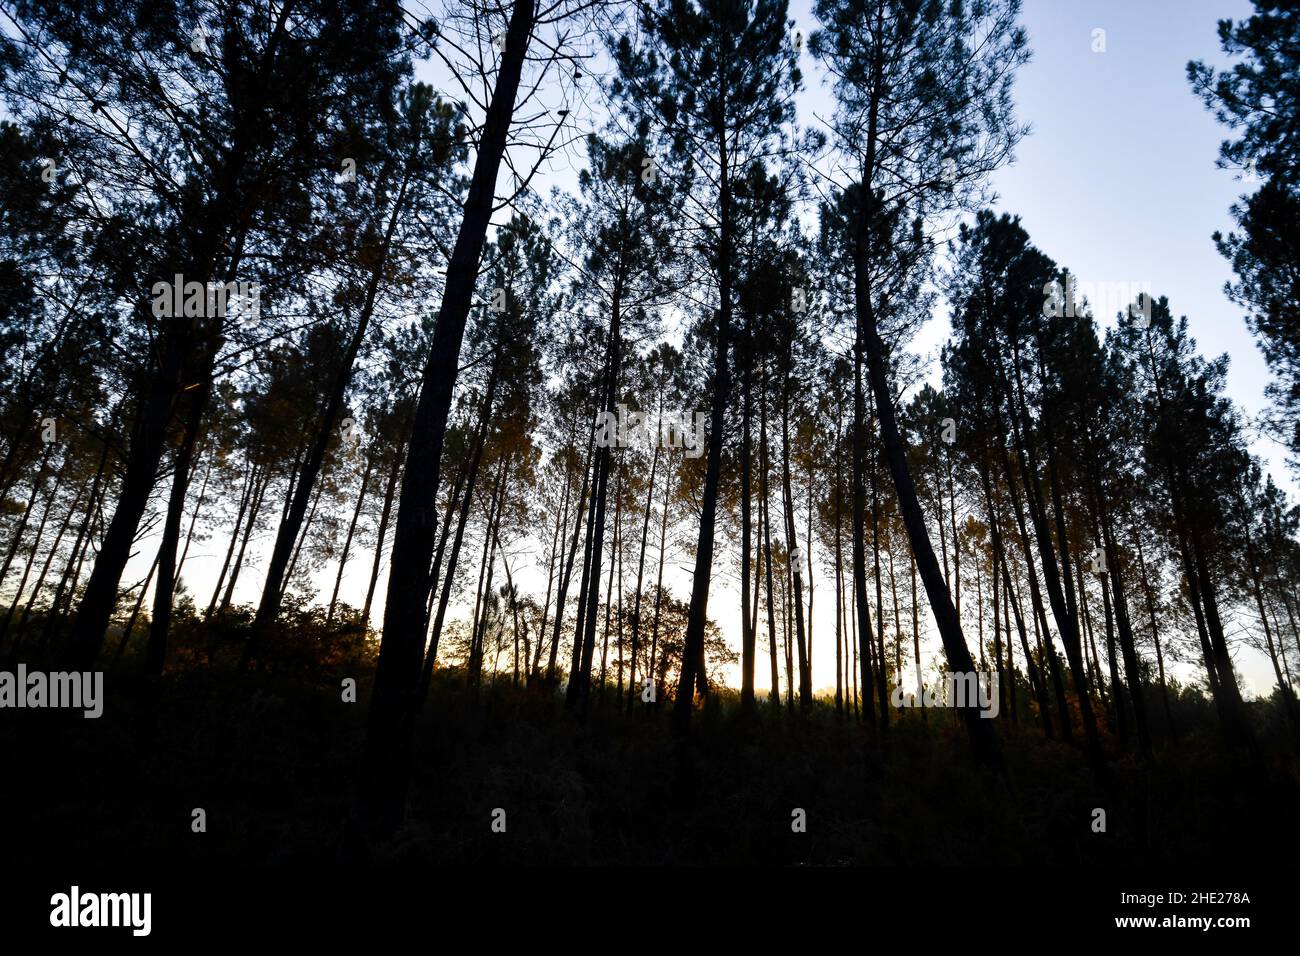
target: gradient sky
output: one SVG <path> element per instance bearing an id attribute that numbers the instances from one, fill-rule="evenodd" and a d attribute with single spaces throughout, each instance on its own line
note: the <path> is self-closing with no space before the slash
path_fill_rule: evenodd
<path id="1" fill-rule="evenodd" d="M 1223 65 L 1216 29 L 1217 20 L 1247 18 L 1254 8 L 1245 0 L 1024 0 L 1022 15 L 1033 57 L 1018 73 L 1013 91 L 1018 119 L 1033 129 L 1016 150 L 1016 160 L 993 175 L 997 211 L 1019 215 L 1033 243 L 1085 283 L 1133 284 L 1168 298 L 1175 316 L 1185 314 L 1203 355 L 1230 354 L 1227 393 L 1252 419 L 1266 407 L 1267 368 L 1238 308 L 1227 299 L 1222 286 L 1234 275 L 1210 237 L 1215 230 L 1231 230 L 1230 205 L 1248 186 L 1237 171 L 1216 168 L 1219 144 L 1228 133 L 1193 94 L 1186 77 L 1186 63 L 1193 58 Z M 805 124 L 816 114 L 828 117 L 834 106 L 815 62 L 806 53 L 801 60 L 807 88 L 799 109 Z M 1249 693 L 1267 693 L 1275 680 L 1266 656 L 1240 646 L 1235 652 Z M 1296 488 L 1282 448 L 1270 439 L 1257 437 L 1251 444 L 1279 485 L 1294 495 Z M 942 314 L 925 326 L 912 347 L 933 356 L 950 331 Z M 809 1 L 793 0 L 790 14 L 805 34 L 816 27 Z M 823 654 L 816 676 L 818 685 L 834 679 L 833 667 Z M 1094 52 L 1094 30 L 1104 30 L 1105 52 Z M 1179 677 L 1200 677 L 1199 668 L 1179 668 Z M 833 607 L 829 618 L 814 625 L 834 631 Z M 1113 324 L 1113 314 L 1099 314 L 1103 327 Z"/>
<path id="2" fill-rule="evenodd" d="M 1233 273 L 1214 247 L 1210 234 L 1231 228 L 1229 205 L 1247 188 L 1235 170 L 1216 169 L 1217 147 L 1227 132 L 1191 93 L 1184 67 L 1190 58 L 1218 61 L 1216 19 L 1248 16 L 1252 6 L 1243 0 L 1149 0 L 1105 2 L 1030 0 L 1023 13 L 1035 57 L 1017 78 L 1016 95 L 1020 117 L 1033 125 L 1033 134 L 1020 145 L 1016 165 L 999 171 L 994 178 L 1002 210 L 1020 214 L 1034 243 L 1085 281 L 1148 281 L 1156 295 L 1168 295 L 1174 314 L 1186 314 L 1203 354 L 1230 354 L 1229 394 L 1248 413 L 1255 415 L 1265 406 L 1266 367 L 1238 309 L 1222 292 Z M 1273 457 L 1278 479 L 1286 473 L 1273 443 L 1259 443 L 1256 452 Z M 1106 30 L 1106 53 L 1091 52 L 1091 33 L 1096 27 Z"/>
<path id="3" fill-rule="evenodd" d="M 1203 355 L 1230 355 L 1226 392 L 1251 417 L 1266 408 L 1267 368 L 1239 309 L 1222 292 L 1233 271 L 1210 239 L 1213 231 L 1232 229 L 1229 207 L 1238 195 L 1251 189 L 1236 170 L 1217 169 L 1218 146 L 1228 133 L 1191 92 L 1184 67 L 1191 58 L 1221 64 L 1216 21 L 1249 17 L 1253 6 L 1244 0 L 1028 0 L 1023 15 L 1034 57 L 1017 78 L 1016 93 L 1019 115 L 1035 129 L 1018 150 L 1018 162 L 994 176 L 1000 210 L 1019 214 L 1034 243 L 1085 281 L 1149 282 L 1155 295 L 1167 295 L 1175 315 L 1185 314 Z M 1275 680 L 1266 656 L 1243 648 L 1236 653 L 1249 693 L 1267 693 Z M 1282 449 L 1269 438 L 1257 438 L 1251 445 L 1281 486 L 1294 494 L 1295 486 Z M 1105 29 L 1106 52 L 1092 53 L 1092 30 Z"/>

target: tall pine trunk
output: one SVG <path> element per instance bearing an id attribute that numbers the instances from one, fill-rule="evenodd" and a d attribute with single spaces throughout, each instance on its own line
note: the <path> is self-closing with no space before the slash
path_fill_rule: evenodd
<path id="1" fill-rule="evenodd" d="M 362 813 L 374 836 L 390 836 L 402 820 L 410 770 L 410 752 L 424 638 L 423 623 L 428 573 L 434 548 L 436 493 L 446 429 L 464 332 L 478 273 L 478 264 L 493 210 L 495 185 L 510 128 L 524 60 L 534 24 L 534 0 L 514 0 L 492 97 L 486 115 L 461 225 L 447 270 L 445 290 L 421 386 L 402 484 L 385 609 L 383 632 L 363 751 L 360 800 Z"/>

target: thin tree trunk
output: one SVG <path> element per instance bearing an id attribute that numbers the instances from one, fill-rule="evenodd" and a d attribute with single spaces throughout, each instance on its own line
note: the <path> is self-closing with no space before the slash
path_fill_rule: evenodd
<path id="1" fill-rule="evenodd" d="M 304 522 L 285 575 L 285 585 L 291 582 L 311 530 L 325 484 L 319 483 L 312 497 L 311 507 Z M 245 655 L 251 658 L 253 652 L 249 650 L 252 641 L 245 648 Z"/>
<path id="2" fill-rule="evenodd" d="M 1051 679 L 1063 740 L 1069 744 L 1073 739 L 1072 721 L 1065 693 L 1064 682 L 1048 625 L 1023 506 L 1017 488 L 1017 481 L 1009 455 L 1004 445 L 1001 450 L 1001 458 L 1008 491 L 1025 564 L 1037 643 L 1045 641 L 1045 647 L 1040 647 L 1040 656 Z M 1043 677 L 1045 691 L 1047 677 Z"/>
<path id="3" fill-rule="evenodd" d="M 575 517 L 574 531 L 570 543 L 556 598 L 556 611 L 547 670 L 547 684 L 554 683 L 557 667 L 558 650 L 561 638 L 565 604 L 576 560 L 578 543 L 583 527 L 583 518 L 589 507 L 588 496 L 589 478 L 593 469 L 595 430 L 594 421 L 589 433 L 587 450 L 583 463 L 580 490 L 574 511 Z"/>
<path id="4" fill-rule="evenodd" d="M 114 656 L 115 660 L 121 660 L 143 605 L 144 600 L 159 564 L 161 553 L 161 549 L 156 554 L 146 578 L 141 586 L 140 592 L 134 605 L 130 616 L 124 628 L 123 633 Z"/>
<path id="5" fill-rule="evenodd" d="M 269 471 L 263 473 L 260 486 L 257 490 L 244 532 L 243 538 L 221 602 L 220 611 L 224 612 L 232 603 L 234 590 L 242 568 L 247 548 L 256 527 L 257 520 L 260 515 L 266 492 L 271 483 L 271 475 Z"/>
<path id="6" fill-rule="evenodd" d="M 401 450 L 400 446 L 389 471 L 379 525 L 376 532 L 375 551 L 366 596 L 362 610 L 361 623 L 363 629 L 368 629 L 373 601 L 383 557 L 384 545 L 398 481 L 401 470 Z"/>
<path id="7" fill-rule="evenodd" d="M 768 623 L 771 681 L 769 699 L 774 706 L 780 704 L 778 660 L 776 639 L 772 563 L 770 508 L 768 488 L 769 467 L 768 463 L 766 363 L 763 365 L 760 404 L 760 522 L 762 526 L 766 585 L 766 602 Z"/>
<path id="8" fill-rule="evenodd" d="M 1045 683 L 1036 666 L 1027 639 L 1027 632 L 1021 611 L 1019 598 L 1012 602 L 1017 628 L 1026 660 L 1026 668 L 1039 711 L 1039 717 L 1046 739 L 1053 739 L 1050 710 Z M 1002 571 L 1004 592 L 1011 595 L 1013 587 L 1004 546 L 1000 521 L 993 504 L 992 488 L 988 467 L 981 467 L 980 472 L 995 557 Z M 1008 644 L 1012 643 L 1008 635 Z"/>
<path id="9" fill-rule="evenodd" d="M 509 457 L 502 460 L 490 495 L 485 527 L 484 550 L 476 592 L 476 599 L 472 632 L 473 638 L 467 670 L 467 684 L 472 687 L 479 683 L 482 668 L 487 617 L 490 610 L 490 600 L 496 550 L 495 546 L 496 530 L 503 504 L 504 492 L 509 466 Z"/>
<path id="10" fill-rule="evenodd" d="M 730 397 L 730 366 L 732 298 L 732 224 L 729 140 L 724 129 L 718 139 L 719 158 L 718 223 L 718 279 L 719 307 L 715 310 L 716 334 L 714 349 L 713 391 L 708 452 L 701 506 L 701 514 L 681 672 L 673 710 L 672 729 L 675 739 L 684 739 L 688 733 L 693 709 L 696 684 L 704 680 L 703 666 L 707 612 L 715 542 L 715 528 L 725 430 L 725 416 Z"/>
<path id="11" fill-rule="evenodd" d="M 811 681 L 805 639 L 803 611 L 803 590 L 791 480 L 789 426 L 790 413 L 789 400 L 790 381 L 787 375 L 782 385 L 782 482 L 790 589 L 798 665 L 799 698 L 800 708 L 805 712 L 811 708 Z"/>
<path id="12" fill-rule="evenodd" d="M 569 518 L 569 507 L 573 483 L 570 469 L 564 468 L 564 488 L 561 511 L 556 518 L 555 529 L 548 558 L 548 577 L 547 590 L 542 609 L 542 616 L 539 624 L 535 658 L 530 675 L 530 680 L 540 677 L 540 658 L 546 632 L 552 592 L 564 570 L 564 558 L 561 549 Z M 573 446 L 577 432 L 577 419 L 575 415 L 574 424 L 569 437 L 569 446 Z"/>
<path id="13" fill-rule="evenodd" d="M 1172 716 L 1166 679 L 1160 635 L 1154 600 L 1153 588 L 1149 580 L 1139 532 L 1134 530 L 1134 538 L 1139 561 L 1139 571 L 1147 608 L 1156 654 L 1162 701 L 1167 726 L 1171 735 L 1177 736 L 1177 730 Z"/>
<path id="14" fill-rule="evenodd" d="M 889 695 L 887 690 L 886 661 L 884 650 L 884 635 L 883 598 L 880 556 L 880 507 L 878 483 L 879 468 L 877 459 L 873 456 L 871 467 L 871 513 L 872 535 L 872 563 L 875 588 L 876 634 L 876 674 L 880 713 L 881 730 L 887 732 L 889 728 Z M 873 405 L 872 422 L 874 426 L 875 413 Z"/>
<path id="15" fill-rule="evenodd" d="M 356 502 L 345 539 L 327 613 L 326 626 L 332 624 L 336 607 L 338 596 L 356 529 L 363 507 L 374 462 L 374 455 L 367 455 L 366 461 Z"/>
<path id="16" fill-rule="evenodd" d="M 204 383 L 192 397 L 180 445 L 175 455 L 172 486 L 165 518 L 162 540 L 159 551 L 157 577 L 149 636 L 144 662 L 145 676 L 156 680 L 163 674 L 177 579 L 176 562 L 183 511 L 188 491 L 196 444 L 210 393 L 210 383 Z"/>
<path id="17" fill-rule="evenodd" d="M 193 539 L 197 521 L 206 498 L 206 493 L 211 474 L 213 453 L 209 452 L 207 463 L 204 472 L 204 476 L 186 534 L 185 542 L 176 566 L 174 590 L 178 590 L 184 568 Z"/>
<path id="18" fill-rule="evenodd" d="M 836 468 L 834 493 L 835 535 L 834 539 L 836 622 L 836 684 L 835 695 L 837 719 L 842 721 L 844 717 L 843 670 L 842 638 L 843 632 L 843 582 L 842 521 L 842 435 L 840 425 L 842 413 L 837 415 L 835 456 Z"/>
<path id="19" fill-rule="evenodd" d="M 862 714 L 870 725 L 877 723 L 870 661 L 871 627 L 866 584 L 865 547 L 865 480 L 867 435 L 865 431 L 865 400 L 862 377 L 863 373 L 863 337 L 859 318 L 854 356 L 854 399 L 852 453 L 852 513 L 851 556 L 854 581 L 855 623 L 854 639 L 860 651 L 860 658 L 856 662 L 861 669 Z M 855 696 L 857 691 L 855 672 Z"/>
<path id="20" fill-rule="evenodd" d="M 742 711 L 747 714 L 755 711 L 756 634 L 750 614 L 751 538 L 752 528 L 751 510 L 752 480 L 752 441 L 751 430 L 752 416 L 753 352 L 752 309 L 745 309 L 741 392 L 742 396 L 741 475 L 740 503 L 741 519 L 742 677 L 741 700 Z"/>
<path id="21" fill-rule="evenodd" d="M 253 495 L 253 490 L 258 481 L 258 466 L 250 464 L 243 485 L 240 502 L 223 563 L 207 609 L 204 616 L 205 622 L 211 617 L 216 608 L 228 570 L 234 557 L 234 553 L 239 541 L 245 513 Z"/>
<path id="22" fill-rule="evenodd" d="M 652 626 L 651 650 L 648 674 L 651 680 L 656 682 L 653 699 L 657 708 L 660 693 L 662 689 L 655 666 L 660 626 L 660 619 L 663 590 L 663 575 L 666 551 L 666 536 L 671 490 L 671 470 L 665 480 L 665 489 L 659 548 L 659 555 Z"/>
<path id="23" fill-rule="evenodd" d="M 1133 713 L 1140 754 L 1148 762 L 1152 757 L 1152 750 L 1146 700 L 1128 605 L 1124 568 L 1116 542 L 1110 512 L 1101 490 L 1094 485 L 1094 490 L 1108 572 L 1105 583 L 1110 586 L 1120 650 L 1123 658 L 1126 682 Z"/>
<path id="24" fill-rule="evenodd" d="M 587 713 L 594 656 L 600 581 L 601 577 L 613 440 L 602 443 L 595 455 L 597 471 L 593 484 L 595 496 L 590 530 L 591 548 L 584 572 L 588 580 L 586 591 L 586 609 L 581 637 L 582 647 L 579 659 L 579 675 L 576 684 L 571 677 L 566 700 L 566 706 L 578 708 L 584 717 Z M 624 274 L 621 263 L 616 265 L 611 300 L 611 317 L 608 341 L 607 375 L 604 384 L 604 411 L 608 414 L 615 414 L 620 381 L 622 350 L 622 301 Z"/>
<path id="25" fill-rule="evenodd" d="M 632 698 L 635 688 L 637 658 L 640 648 L 639 639 L 640 631 L 643 576 L 648 536 L 648 530 L 658 463 L 660 455 L 660 443 L 656 442 L 653 454 L 642 525 L 632 620 L 632 630 L 628 678 L 627 707 L 630 711 L 632 707 Z M 750 708 L 753 704 L 753 676 L 751 659 L 749 676 L 750 694 Z M 746 601 L 742 608 L 745 620 L 748 625 L 748 605 L 746 596 Z M 748 592 L 747 584 L 743 584 L 742 588 L 747 596 Z M 660 406 L 660 415 L 662 419 L 663 403 L 661 397 Z M 744 694 L 742 689 L 742 705 L 744 701 Z"/>

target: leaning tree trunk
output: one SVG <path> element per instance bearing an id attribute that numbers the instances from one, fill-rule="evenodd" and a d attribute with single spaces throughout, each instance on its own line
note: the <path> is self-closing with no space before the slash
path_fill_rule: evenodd
<path id="1" fill-rule="evenodd" d="M 107 628 L 117 603 L 119 583 L 155 482 L 159 463 L 162 459 L 179 383 L 185 347 L 177 330 L 163 335 L 161 367 L 153 377 L 134 427 L 118 501 L 82 598 L 68 644 L 68 664 L 74 670 L 92 670 L 102 646 Z"/>
<path id="2" fill-rule="evenodd" d="M 555 680 L 565 604 L 575 565 L 579 540 L 582 536 L 584 517 L 588 509 L 589 480 L 593 465 L 595 428 L 590 429 L 586 455 L 582 467 L 582 478 L 574 512 L 575 516 L 574 530 L 560 576 L 556 599 L 556 608 L 549 654 L 546 678 L 548 685 Z"/>
<path id="3" fill-rule="evenodd" d="M 564 489 L 561 508 L 557 516 L 548 557 L 548 574 L 547 589 L 542 608 L 542 613 L 537 632 L 538 636 L 535 655 L 528 682 L 529 686 L 540 677 L 540 660 L 545 638 L 552 594 L 558 582 L 559 574 L 563 572 L 564 562 L 562 550 L 569 519 L 569 507 L 573 485 L 571 470 L 566 467 L 564 471 Z M 572 447 L 576 439 L 577 429 L 577 417 L 569 436 L 568 447 Z"/>
<path id="4" fill-rule="evenodd" d="M 198 435 L 211 390 L 210 383 L 204 383 L 192 398 L 181 443 L 175 455 L 172 486 L 165 518 L 163 534 L 158 556 L 158 568 L 152 616 L 145 658 L 145 675 L 154 679 L 161 677 L 165 664 L 167 642 L 176 584 L 176 564 L 180 529 Z"/>
<path id="5" fill-rule="evenodd" d="M 896 491 L 900 511 L 945 651 L 950 668 L 956 672 L 973 673 L 974 666 L 952 598 L 944 582 L 941 569 L 928 534 L 907 458 L 907 450 L 900 436 L 887 375 L 885 348 L 876 325 L 868 266 L 871 215 L 865 195 L 861 197 L 863 220 L 854 252 L 856 316 L 859 340 L 865 348 L 866 365 L 875 399 L 876 415 L 887 463 Z M 1000 770 L 1002 765 L 999 743 L 990 721 L 983 719 L 977 707 L 965 707 L 963 714 L 975 758 L 981 765 Z M 870 190 L 870 179 L 868 175 L 864 180 L 864 193 Z M 865 591 L 865 580 L 859 587 Z"/>
<path id="6" fill-rule="evenodd" d="M 460 503 L 458 519 L 443 585 L 438 592 L 438 605 L 422 667 L 416 703 L 422 707 L 427 698 L 455 576 L 486 441 L 487 432 L 495 399 L 497 368 L 495 361 L 488 383 L 469 461 L 466 466 L 465 487 Z M 434 572 L 440 573 L 440 561 L 435 561 Z"/>
<path id="7" fill-rule="evenodd" d="M 69 666 L 79 670 L 93 669 L 118 601 L 118 587 L 157 478 L 172 422 L 187 376 L 198 380 L 205 392 L 210 388 L 221 321 L 172 318 L 158 336 L 160 354 L 135 419 L 116 508 L 99 548 L 70 635 L 66 656 Z M 221 174 L 221 185 L 196 230 L 200 236 L 186 265 L 176 271 L 208 282 L 216 275 L 232 278 L 241 258 L 250 210 L 238 208 L 233 194 L 246 158 L 241 154 L 231 158 Z M 217 263 L 223 249 L 231 249 L 223 268 Z M 228 223 L 244 223 L 231 235 Z"/>
<path id="8" fill-rule="evenodd" d="M 1221 691 L 1227 704 L 1233 725 L 1231 732 L 1234 738 L 1250 752 L 1257 756 L 1255 737 L 1246 715 L 1245 708 L 1236 679 L 1235 670 L 1226 641 L 1222 623 L 1219 613 L 1215 588 L 1209 574 L 1203 550 L 1198 535 L 1192 534 L 1192 545 L 1208 629 Z"/>
<path id="9" fill-rule="evenodd" d="M 239 542 L 245 512 L 251 501 L 253 489 L 258 479 L 258 467 L 250 463 L 248 474 L 244 481 L 239 504 L 230 539 L 214 590 L 204 616 L 205 623 L 214 612 L 221 594 L 225 579 Z"/>
<path id="10" fill-rule="evenodd" d="M 229 608 L 233 600 L 234 591 L 242 569 L 245 557 L 264 504 L 266 493 L 274 476 L 268 471 L 263 474 L 250 510 L 234 565 L 227 583 L 219 609 L 223 613 Z"/>
<path id="11" fill-rule="evenodd" d="M 495 185 L 511 124 L 523 65 L 535 19 L 534 0 L 514 0 L 494 90 L 486 115 L 461 225 L 448 267 L 445 289 L 422 383 L 402 482 L 385 609 L 383 632 L 362 759 L 360 806 L 373 835 L 391 835 L 401 822 L 409 779 L 414 710 L 421 665 L 427 578 L 434 548 L 436 495 L 443 446 L 463 336 L 478 273 L 478 265 L 494 205 Z"/>
<path id="12" fill-rule="evenodd" d="M 376 543 L 366 595 L 361 616 L 361 624 L 363 631 L 369 629 L 371 609 L 381 567 L 384 547 L 398 480 L 401 472 L 400 461 L 405 444 L 404 439 L 398 446 L 390 466 L 379 524 L 376 533 Z"/>
<path id="13" fill-rule="evenodd" d="M 1009 454 L 1003 446 L 1001 458 L 1016 529 L 1021 544 L 1030 596 L 1030 611 L 1037 635 L 1045 635 L 1045 647 L 1040 647 L 1040 655 L 1047 673 L 1043 678 L 1044 684 L 1050 676 L 1063 738 L 1067 743 L 1073 740 L 1072 724 L 1061 670 L 1048 624 L 1039 580 L 1033 557 L 1033 550 L 1025 516 Z"/>
<path id="14" fill-rule="evenodd" d="M 103 496 L 103 480 L 109 456 L 109 443 L 105 440 L 95 475 L 90 488 L 86 510 L 72 548 L 72 556 L 62 575 L 47 615 L 41 638 L 41 648 L 46 646 L 60 615 L 60 607 L 69 578 L 69 573 L 88 533 Z M 99 641 L 77 644 L 77 626 L 75 622 L 68 652 L 69 659 L 77 662 L 88 661 L 87 665 L 76 669 L 92 669 L 105 635 L 99 634 Z M 109 611 L 116 606 L 117 579 L 113 585 L 113 599 Z M 100 552 L 101 558 L 107 545 L 107 536 L 101 544 Z M 82 599 L 83 610 L 89 587 L 89 583 Z M 103 622 L 106 630 L 108 622 L 107 617 Z M 94 654 L 90 655 L 92 642 Z M 92 583 L 95 574 L 92 570 Z"/>
<path id="15" fill-rule="evenodd" d="M 327 613 L 326 626 L 332 625 L 339 593 L 349 555 L 367 492 L 374 462 L 373 453 L 366 456 L 366 462 L 353 511 L 346 534 Z"/>

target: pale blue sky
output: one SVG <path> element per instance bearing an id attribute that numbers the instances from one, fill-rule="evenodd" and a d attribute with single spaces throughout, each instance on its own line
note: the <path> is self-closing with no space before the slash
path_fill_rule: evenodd
<path id="1" fill-rule="evenodd" d="M 1019 149 L 1016 166 L 1001 170 L 994 179 L 1002 210 L 1020 214 L 1033 242 L 1086 281 L 1150 281 L 1153 293 L 1168 295 L 1174 314 L 1185 314 L 1204 355 L 1230 354 L 1228 394 L 1252 417 L 1266 407 L 1267 368 L 1238 308 L 1222 292 L 1233 272 L 1213 244 L 1211 233 L 1232 228 L 1229 207 L 1238 195 L 1253 188 L 1236 171 L 1216 169 L 1219 142 L 1229 133 L 1191 92 L 1184 67 L 1190 58 L 1222 63 L 1216 31 L 1217 20 L 1248 18 L 1253 8 L 1247 0 L 1026 0 L 1023 18 L 1035 56 L 1018 77 L 1015 94 L 1020 116 L 1035 128 Z M 1251 693 L 1267 693 L 1275 680 L 1265 656 L 1242 648 L 1236 655 Z M 1296 489 L 1280 447 L 1269 439 L 1258 439 L 1252 444 L 1283 488 Z M 1105 29 L 1106 52 L 1093 53 L 1092 31 Z"/>
<path id="2" fill-rule="evenodd" d="M 1204 355 L 1230 354 L 1229 394 L 1252 417 L 1266 407 L 1267 368 L 1243 320 L 1243 313 L 1222 292 L 1233 272 L 1212 243 L 1212 232 L 1231 230 L 1230 205 L 1247 187 L 1237 171 L 1216 169 L 1219 144 L 1227 133 L 1192 93 L 1184 69 L 1191 58 L 1222 64 L 1215 26 L 1220 18 L 1247 18 L 1253 9 L 1249 0 L 1024 0 L 1022 15 L 1033 57 L 1018 73 L 1014 89 L 1017 118 L 1033 128 L 1016 150 L 1016 161 L 993 175 L 997 211 L 1020 215 L 1033 243 L 1086 283 L 1149 283 L 1154 295 L 1168 295 L 1174 314 L 1185 314 Z M 832 109 L 815 63 L 805 54 L 806 90 L 800 110 L 804 124 Z M 1271 463 L 1276 480 L 1293 489 L 1281 450 L 1271 441 L 1257 441 L 1254 449 Z M 946 323 L 935 321 L 918 337 L 917 348 L 934 349 L 947 335 Z M 791 16 L 805 32 L 816 27 L 808 0 L 791 0 Z M 1094 52 L 1094 30 L 1104 30 L 1105 52 Z"/>
<path id="3" fill-rule="evenodd" d="M 1233 273 L 1210 239 L 1213 231 L 1231 229 L 1230 204 L 1249 187 L 1235 171 L 1216 168 L 1219 143 L 1228 134 L 1190 90 L 1185 65 L 1191 58 L 1222 64 L 1216 29 L 1217 20 L 1248 18 L 1253 8 L 1249 0 L 1024 0 L 1022 18 L 1034 57 L 1017 75 L 1014 92 L 1018 120 L 1032 125 L 1032 133 L 1018 146 L 1015 163 L 994 174 L 995 210 L 1019 215 L 1034 244 L 1088 283 L 1134 283 L 1169 298 L 1174 314 L 1186 314 L 1203 355 L 1229 354 L 1228 394 L 1252 418 L 1266 408 L 1267 369 L 1239 309 L 1222 292 Z M 1241 647 L 1236 655 L 1250 693 L 1267 693 L 1275 679 L 1265 656 Z M 826 115 L 832 107 L 810 56 L 803 56 L 807 92 L 801 113 L 805 124 L 813 111 Z M 1282 487 L 1296 491 L 1281 447 L 1260 437 L 1251 444 Z M 947 336 L 947 322 L 939 316 L 917 338 L 918 351 L 933 351 Z M 793 0 L 790 14 L 805 32 L 815 27 L 808 1 Z M 1095 52 L 1094 30 L 1104 30 L 1104 52 Z M 1113 324 L 1113 312 L 1100 317 L 1104 325 Z"/>
<path id="4" fill-rule="evenodd" d="M 1168 295 L 1175 314 L 1186 314 L 1204 354 L 1230 354 L 1229 393 L 1248 413 L 1257 414 L 1265 406 L 1266 367 L 1238 308 L 1221 291 L 1233 273 L 1210 239 L 1215 229 L 1230 230 L 1229 206 L 1247 187 L 1237 171 L 1216 169 L 1217 147 L 1227 132 L 1191 92 L 1184 70 L 1188 59 L 1219 60 L 1216 20 L 1249 16 L 1252 6 L 1244 0 L 1089 0 L 1027 0 L 1023 17 L 1035 56 L 1015 85 L 1019 115 L 1035 129 L 1018 150 L 1017 163 L 994 176 L 1000 209 L 1020 214 L 1034 243 L 1085 280 L 1150 282 L 1154 293 Z M 1257 452 L 1270 456 L 1278 479 L 1287 476 L 1278 447 L 1267 441 L 1256 443 Z M 1105 29 L 1106 52 L 1092 53 L 1092 30 Z"/>

